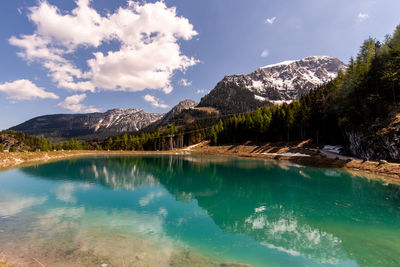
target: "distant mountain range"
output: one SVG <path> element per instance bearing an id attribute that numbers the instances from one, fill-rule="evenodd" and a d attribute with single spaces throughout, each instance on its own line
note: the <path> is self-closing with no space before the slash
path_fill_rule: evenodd
<path id="1" fill-rule="evenodd" d="M 96 136 L 101 137 L 105 137 L 109 135 L 113 135 L 126 132 L 134 132 L 140 130 L 163 117 L 163 114 L 151 113 L 147 113 L 139 109 L 114 109 L 103 113 L 73 114 L 62 114 L 41 116 L 34 118 L 14 127 L 10 128 L 10 130 L 20 131 L 30 135 L 40 135 L 49 138 L 60 138 L 64 139 L 78 137 L 76 138 L 88 137 L 88 138 Z"/>
<path id="2" fill-rule="evenodd" d="M 33 135 L 41 135 L 48 138 L 58 139 L 79 138 L 91 138 L 95 137 L 102 138 L 113 135 L 137 131 L 147 128 L 155 128 L 169 123 L 174 120 L 174 117 L 187 110 L 194 119 L 201 114 L 213 112 L 224 115 L 245 112 L 265 105 L 278 104 L 295 100 L 311 90 L 335 78 L 340 70 L 346 69 L 346 65 L 336 58 L 325 56 L 313 56 L 301 60 L 287 61 L 272 65 L 262 67 L 247 75 L 242 74 L 224 77 L 207 95 L 202 98 L 199 104 L 192 100 L 184 100 L 174 107 L 167 114 L 147 113 L 139 109 L 115 109 L 102 113 L 49 115 L 34 118 L 10 129 Z"/>

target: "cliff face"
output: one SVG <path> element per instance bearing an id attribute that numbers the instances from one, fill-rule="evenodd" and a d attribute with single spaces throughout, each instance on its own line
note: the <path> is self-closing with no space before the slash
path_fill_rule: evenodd
<path id="1" fill-rule="evenodd" d="M 350 153 L 355 156 L 361 158 L 366 158 L 374 160 L 379 160 L 384 159 L 393 162 L 400 162 L 400 114 L 393 115 L 387 120 L 382 122 L 378 122 L 374 125 L 372 125 L 368 132 L 354 131 L 348 131 L 346 134 L 349 140 L 349 145 Z"/>

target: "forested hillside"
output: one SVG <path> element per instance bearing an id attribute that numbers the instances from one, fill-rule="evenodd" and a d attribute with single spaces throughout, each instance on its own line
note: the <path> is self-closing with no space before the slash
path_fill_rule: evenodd
<path id="1" fill-rule="evenodd" d="M 387 36 L 386 40 L 382 43 L 371 38 L 365 41 L 361 47 L 356 59 L 351 59 L 346 72 L 340 72 L 337 78 L 288 105 L 266 107 L 244 115 L 235 116 L 216 125 L 211 130 L 210 135 L 213 144 L 228 144 L 250 140 L 259 141 L 296 140 L 312 138 L 315 142 L 325 144 L 329 143 L 346 145 L 351 153 L 356 156 L 379 159 L 400 160 L 400 121 L 397 115 L 399 111 L 398 105 L 400 89 L 400 25 L 392 36 Z"/>
<path id="2" fill-rule="evenodd" d="M 251 110 L 264 106 L 268 104 L 255 99 L 254 94 L 247 89 L 239 86 L 233 82 L 221 82 L 216 86 L 217 87 L 204 97 L 201 100 L 198 107 L 212 107 L 217 109 L 223 114 L 229 114 L 245 112 Z"/>
<path id="3" fill-rule="evenodd" d="M 36 136 L 31 136 L 24 133 L 15 131 L 8 130 L 6 131 L 0 131 L 0 152 L 7 151 L 13 152 L 20 151 L 35 151 L 39 150 L 41 151 L 64 150 L 77 150 L 88 149 L 92 148 L 87 143 L 81 142 L 75 139 L 58 143 L 53 143 L 45 138 Z"/>

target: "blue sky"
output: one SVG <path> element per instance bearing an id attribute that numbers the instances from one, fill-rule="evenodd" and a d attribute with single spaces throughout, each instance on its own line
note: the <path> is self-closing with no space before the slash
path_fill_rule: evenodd
<path id="1" fill-rule="evenodd" d="M 315 55 L 327 55 L 337 57 L 346 63 L 350 57 L 356 55 L 361 42 L 370 36 L 382 40 L 387 33 L 391 34 L 399 23 L 400 0 L 302 0 L 280 1 L 254 0 L 249 1 L 229 0 L 166 0 L 162 2 L 154 1 L 90 0 L 49 0 L 45 1 L 27 0 L 3 0 L 0 15 L 0 129 L 7 128 L 39 115 L 63 113 L 103 111 L 114 108 L 139 108 L 149 112 L 166 112 L 181 100 L 189 98 L 198 101 L 226 75 L 251 72 L 259 67 L 277 62 Z"/>

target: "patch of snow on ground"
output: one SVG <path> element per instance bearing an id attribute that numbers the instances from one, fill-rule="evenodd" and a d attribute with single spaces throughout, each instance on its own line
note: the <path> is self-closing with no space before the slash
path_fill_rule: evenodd
<path id="1" fill-rule="evenodd" d="M 272 100 L 269 102 L 271 102 L 276 105 L 283 105 L 284 103 L 289 104 L 294 101 L 290 100 Z"/>
<path id="2" fill-rule="evenodd" d="M 335 146 L 329 145 L 325 145 L 323 148 L 323 150 L 334 153 L 340 154 L 340 150 L 342 149 L 342 146 Z"/>
<path id="3" fill-rule="evenodd" d="M 260 90 L 264 89 L 264 84 L 260 81 L 253 81 L 253 87 L 256 89 Z"/>
<path id="4" fill-rule="evenodd" d="M 256 95 L 254 95 L 255 99 L 261 101 L 267 101 L 267 99 L 263 97 Z"/>
<path id="5" fill-rule="evenodd" d="M 310 157 L 310 155 L 299 153 L 295 153 L 288 152 L 280 154 L 276 153 L 261 153 L 264 155 L 277 156 L 281 156 L 298 157 Z"/>

